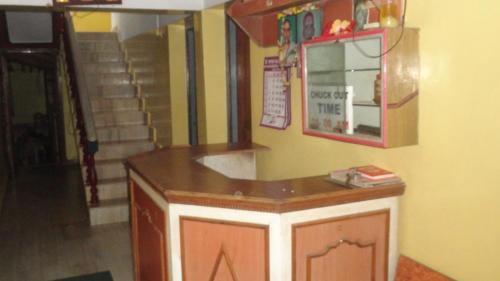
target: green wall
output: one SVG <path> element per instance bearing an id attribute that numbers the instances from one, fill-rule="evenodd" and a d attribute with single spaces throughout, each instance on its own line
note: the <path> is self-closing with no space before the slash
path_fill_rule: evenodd
<path id="1" fill-rule="evenodd" d="M 11 90 L 13 94 L 14 115 L 13 122 L 15 124 L 32 124 L 34 114 L 38 112 L 45 114 L 46 112 L 46 101 L 44 87 L 44 77 L 42 71 L 35 71 L 31 72 L 27 70 L 23 71 L 16 67 L 15 70 L 9 73 L 10 83 Z"/>

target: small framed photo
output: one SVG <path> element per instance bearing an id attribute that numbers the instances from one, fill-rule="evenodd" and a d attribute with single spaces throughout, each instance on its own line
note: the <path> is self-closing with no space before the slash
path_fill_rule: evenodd
<path id="1" fill-rule="evenodd" d="M 310 39 L 321 36 L 322 32 L 322 19 L 323 15 L 321 10 L 317 9 L 316 10 L 312 10 L 301 12 L 297 17 L 297 35 L 299 44 Z"/>

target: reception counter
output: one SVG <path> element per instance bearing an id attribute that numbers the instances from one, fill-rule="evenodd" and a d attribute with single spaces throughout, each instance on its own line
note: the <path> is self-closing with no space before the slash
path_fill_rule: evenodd
<path id="1" fill-rule="evenodd" d="M 326 181 L 326 175 L 275 181 L 256 180 L 256 153 L 269 153 L 267 148 L 258 145 L 238 146 L 216 144 L 191 147 L 174 147 L 155 151 L 128 158 L 127 165 L 129 174 L 132 228 L 136 281 L 156 280 L 187 281 L 211 280 L 248 281 L 374 280 L 379 281 L 393 279 L 397 256 L 397 222 L 398 198 L 404 191 L 403 184 L 363 189 L 351 189 Z"/>

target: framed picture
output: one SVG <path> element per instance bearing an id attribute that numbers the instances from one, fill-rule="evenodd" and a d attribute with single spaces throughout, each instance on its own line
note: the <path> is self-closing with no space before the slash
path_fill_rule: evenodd
<path id="1" fill-rule="evenodd" d="M 316 10 L 312 10 L 301 12 L 297 17 L 297 36 L 299 44 L 310 39 L 321 36 L 322 30 L 322 19 L 323 15 L 321 10 L 317 9 Z"/>
<path id="2" fill-rule="evenodd" d="M 299 53 L 297 37 L 297 19 L 295 15 L 287 15 L 278 19 L 278 27 L 279 41 L 278 43 L 280 51 L 279 52 L 279 58 L 281 66 L 292 66 L 296 64 L 298 60 Z"/>

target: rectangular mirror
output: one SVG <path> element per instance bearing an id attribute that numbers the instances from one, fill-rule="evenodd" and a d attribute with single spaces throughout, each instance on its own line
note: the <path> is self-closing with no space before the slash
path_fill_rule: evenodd
<path id="1" fill-rule="evenodd" d="M 382 58 L 378 57 L 382 50 L 382 36 L 378 34 L 360 36 L 353 39 L 352 35 L 341 37 L 332 37 L 316 39 L 312 41 L 304 42 L 302 48 L 303 78 L 303 128 L 305 134 L 354 142 L 382 142 L 382 129 L 384 122 L 383 107 L 384 103 L 382 65 Z"/>

